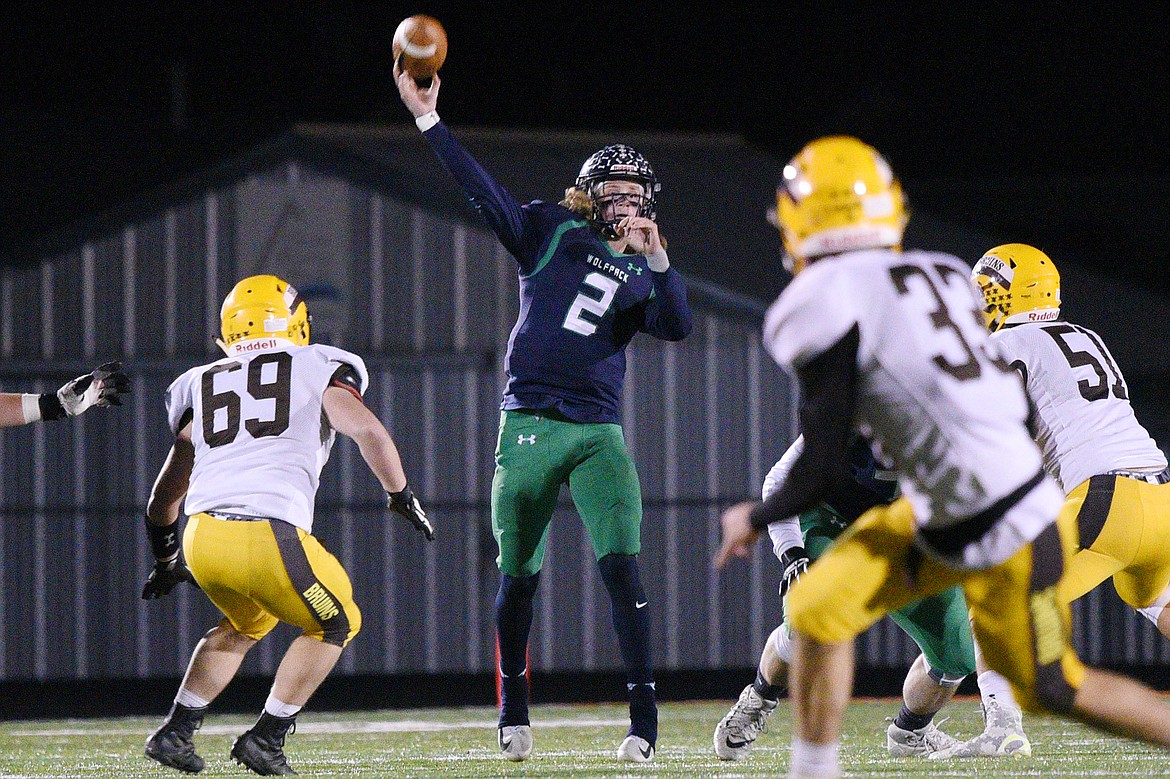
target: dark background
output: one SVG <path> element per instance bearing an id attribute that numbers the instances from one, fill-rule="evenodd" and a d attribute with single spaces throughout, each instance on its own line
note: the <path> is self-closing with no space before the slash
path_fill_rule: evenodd
<path id="1" fill-rule="evenodd" d="M 1162 290 L 1170 149 L 1170 45 L 1164 43 L 1170 16 L 1158 3 L 1124 13 L 1066 3 L 1051 11 L 978 4 L 825 3 L 704 4 L 685 11 L 675 4 L 294 1 L 234 2 L 43 4 L 11 13 L 0 46 L 1 235 L 6 262 L 33 261 L 19 252 L 20 241 L 206 165 L 295 121 L 409 123 L 391 80 L 390 41 L 396 24 L 410 13 L 427 12 L 444 22 L 451 42 L 439 112 L 454 126 L 735 133 L 785 160 L 813 137 L 838 131 L 856 135 L 882 149 L 904 182 L 913 204 L 966 228 L 1061 249 L 1060 255 L 1150 289 Z"/>

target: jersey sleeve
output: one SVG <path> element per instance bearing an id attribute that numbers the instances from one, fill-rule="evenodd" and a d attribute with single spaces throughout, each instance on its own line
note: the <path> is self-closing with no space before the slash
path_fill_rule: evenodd
<path id="1" fill-rule="evenodd" d="M 168 422 L 172 434 L 177 434 L 185 424 L 186 420 L 193 411 L 193 402 L 192 389 L 194 385 L 195 375 L 194 371 L 188 371 L 173 381 L 166 391 L 164 400 Z"/>
<path id="2" fill-rule="evenodd" d="M 441 121 L 424 133 L 437 157 L 463 191 L 470 204 L 482 217 L 503 245 L 519 264 L 522 272 L 530 273 L 537 263 L 538 230 L 534 229 L 530 208 L 522 205 L 501 185 L 489 173 L 453 135 L 448 127 Z"/>
<path id="3" fill-rule="evenodd" d="M 324 345 L 314 345 L 326 364 L 328 373 L 328 387 L 337 384 L 357 393 L 359 397 L 364 396 L 369 386 L 369 374 L 363 359 L 357 355 L 335 347 Z"/>
<path id="4" fill-rule="evenodd" d="M 776 362 L 787 370 L 798 369 L 825 352 L 840 341 L 858 322 L 851 291 L 852 285 L 846 269 L 831 261 L 812 265 L 794 279 L 770 308 L 765 319 L 763 341 L 765 347 Z"/>

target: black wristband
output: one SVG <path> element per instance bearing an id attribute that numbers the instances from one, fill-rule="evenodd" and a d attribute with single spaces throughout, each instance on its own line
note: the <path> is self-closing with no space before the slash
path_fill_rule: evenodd
<path id="1" fill-rule="evenodd" d="M 145 521 L 148 535 L 154 557 L 158 560 L 167 560 L 176 556 L 180 548 L 180 543 L 178 533 L 178 522 L 165 526 L 157 526 L 147 517 Z"/>
<path id="2" fill-rule="evenodd" d="M 42 420 L 48 421 L 64 419 L 67 415 L 65 409 L 57 395 L 52 392 L 40 394 L 38 403 L 41 413 Z"/>

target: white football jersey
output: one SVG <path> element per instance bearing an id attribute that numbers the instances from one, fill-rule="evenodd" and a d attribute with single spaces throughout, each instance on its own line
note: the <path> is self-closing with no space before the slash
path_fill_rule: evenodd
<path id="1" fill-rule="evenodd" d="M 361 357 L 328 345 L 297 346 L 283 339 L 267 338 L 233 344 L 233 355 L 186 371 L 167 390 L 166 402 L 169 424 L 176 433 L 190 411 L 195 460 L 185 504 L 186 514 L 213 511 L 279 519 L 311 532 L 320 473 L 328 457 L 336 435 L 326 420 L 322 404 L 323 394 L 338 371 L 347 365 L 357 373 L 363 394 L 368 386 L 368 375 Z"/>
<path id="2" fill-rule="evenodd" d="M 891 462 L 919 525 L 933 529 L 946 528 L 980 513 L 1034 478 L 1041 469 L 1041 454 L 1025 426 L 1027 403 L 1020 378 L 996 354 L 980 316 L 978 292 L 969 279 L 970 268 L 953 256 L 941 253 L 877 249 L 853 252 L 815 262 L 796 277 L 767 312 L 763 343 L 780 365 L 791 372 L 825 352 L 856 326 L 859 332 L 858 383 L 853 426 L 876 445 L 883 460 Z M 1003 561 L 1054 521 L 1063 499 L 1056 484 L 1046 478 L 986 533 L 962 552 L 962 565 L 983 568 Z"/>
<path id="3" fill-rule="evenodd" d="M 1023 375 L 1028 394 L 1035 406 L 1034 432 L 1042 450 L 1045 466 L 1067 493 L 1092 476 L 1118 470 L 1157 471 L 1166 467 L 1168 460 L 1134 414 L 1123 377 L 1100 337 L 1090 329 L 1062 321 L 1043 323 L 1026 323 L 1007 327 L 992 334 L 992 340 L 1004 358 Z"/>

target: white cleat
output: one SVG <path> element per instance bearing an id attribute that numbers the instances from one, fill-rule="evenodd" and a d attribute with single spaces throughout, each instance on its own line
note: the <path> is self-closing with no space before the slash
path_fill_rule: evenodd
<path id="1" fill-rule="evenodd" d="M 503 757 L 511 761 L 523 761 L 531 755 L 533 747 L 532 731 L 530 725 L 518 725 L 516 726 L 506 726 L 498 728 L 498 742 Z"/>
<path id="2" fill-rule="evenodd" d="M 641 763 L 649 762 L 653 760 L 655 753 L 655 748 L 647 740 L 637 736 L 628 735 L 617 749 L 617 758 L 622 761 Z"/>
<path id="3" fill-rule="evenodd" d="M 742 760 L 748 756 L 758 735 L 766 731 L 768 719 L 775 710 L 778 702 L 766 700 L 756 692 L 752 685 L 748 685 L 741 693 L 736 703 L 718 724 L 714 732 L 713 740 L 715 753 L 721 760 Z"/>
<path id="4" fill-rule="evenodd" d="M 1032 746 L 1022 728 L 1022 714 L 1017 708 L 1001 706 L 993 697 L 983 709 L 985 725 L 984 732 L 969 740 L 930 755 L 930 759 L 939 760 L 975 757 L 1029 757 L 1032 753 Z"/>
<path id="5" fill-rule="evenodd" d="M 891 757 L 929 756 L 941 751 L 959 746 L 963 743 L 939 729 L 933 722 L 918 730 L 906 730 L 891 722 L 887 730 L 887 747 Z"/>

